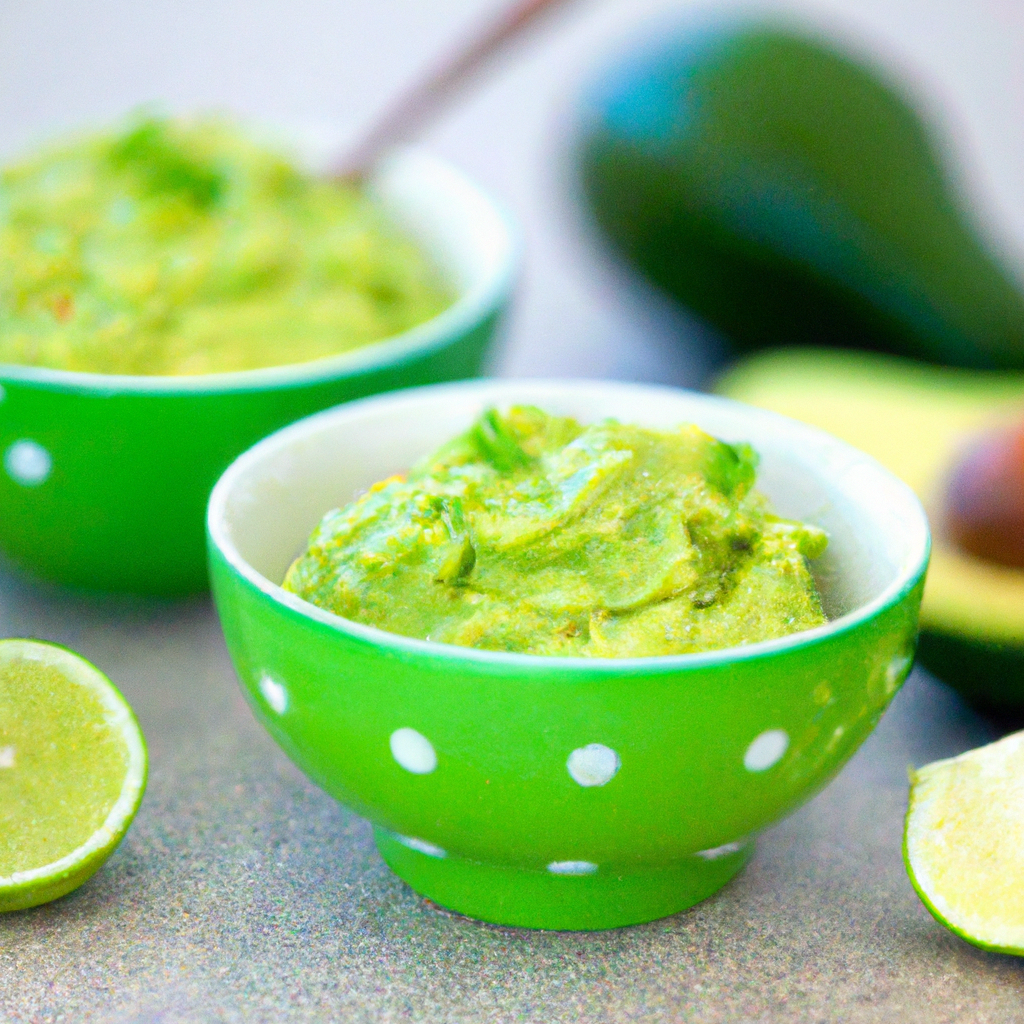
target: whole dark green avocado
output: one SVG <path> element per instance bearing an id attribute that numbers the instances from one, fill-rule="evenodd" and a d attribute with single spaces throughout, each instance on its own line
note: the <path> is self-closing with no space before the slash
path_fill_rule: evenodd
<path id="1" fill-rule="evenodd" d="M 783 344 L 835 345 L 888 351 L 938 363 L 978 368 L 1024 368 L 1024 297 L 973 232 L 918 114 L 872 71 L 821 42 L 778 27 L 748 24 L 699 32 L 669 34 L 607 75 L 584 109 L 579 156 L 584 193 L 600 228 L 622 255 L 652 281 L 722 331 L 742 351 Z"/>

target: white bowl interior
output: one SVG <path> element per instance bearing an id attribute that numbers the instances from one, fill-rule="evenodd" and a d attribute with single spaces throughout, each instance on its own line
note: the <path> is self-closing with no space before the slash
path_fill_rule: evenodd
<path id="1" fill-rule="evenodd" d="M 382 164 L 368 184 L 367 190 L 402 230 L 431 256 L 450 287 L 461 297 L 500 274 L 508 266 L 510 245 L 508 226 L 491 202 L 463 175 L 451 167 L 419 150 L 403 150 Z"/>
<path id="2" fill-rule="evenodd" d="M 870 457 L 815 428 L 730 400 L 667 388 L 605 382 L 527 381 L 489 380 L 427 387 L 366 399 L 310 417 L 271 436 L 240 457 L 224 475 L 211 497 L 209 527 L 216 543 L 236 567 L 264 589 L 279 584 L 322 516 L 385 476 L 405 470 L 430 450 L 465 429 L 484 407 L 528 403 L 587 423 L 609 417 L 654 428 L 668 428 L 691 421 L 724 441 L 749 441 L 761 455 L 757 486 L 769 496 L 778 514 L 820 525 L 831 536 L 827 554 L 812 565 L 830 620 L 864 609 L 904 585 L 921 564 L 928 547 L 928 528 L 924 513 L 913 492 Z"/>

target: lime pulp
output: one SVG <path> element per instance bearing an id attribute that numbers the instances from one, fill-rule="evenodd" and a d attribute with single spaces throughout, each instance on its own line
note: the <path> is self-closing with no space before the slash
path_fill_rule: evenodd
<path id="1" fill-rule="evenodd" d="M 131 708 L 105 676 L 78 655 L 55 645 L 29 640 L 0 640 L 0 910 L 22 909 L 62 896 L 91 876 L 120 842 L 141 801 L 147 773 L 145 742 Z"/>

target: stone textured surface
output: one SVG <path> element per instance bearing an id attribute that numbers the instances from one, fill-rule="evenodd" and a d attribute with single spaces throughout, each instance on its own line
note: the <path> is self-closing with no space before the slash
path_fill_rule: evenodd
<path id="1" fill-rule="evenodd" d="M 862 751 L 822 795 L 761 839 L 755 860 L 728 888 L 690 912 L 645 926 L 598 934 L 535 933 L 490 927 L 438 911 L 392 877 L 375 852 L 368 826 L 309 785 L 262 733 L 241 698 L 208 603 L 169 604 L 79 598 L 19 581 L 0 570 L 0 634 L 47 637 L 73 646 L 108 672 L 136 707 L 151 748 L 150 788 L 133 829 L 105 869 L 81 890 L 54 905 L 0 918 L 0 1023 L 155 1024 L 316 1021 L 558 1024 L 562 1022 L 879 1022 L 995 1024 L 1024 1020 L 1024 962 L 976 950 L 945 931 L 925 912 L 908 883 L 899 854 L 908 767 L 985 742 L 991 732 L 940 684 L 916 673 Z M 155 98 L 182 109 L 225 106 L 274 123 L 354 132 L 414 70 L 497 0 L 351 0 L 150 0 L 0 2 L 0 154 L 7 156 L 56 130 L 108 118 Z M 559 31 L 533 44 L 440 123 L 427 141 L 489 187 L 523 224 L 527 255 L 520 303 L 495 366 L 507 374 L 609 377 L 693 384 L 713 365 L 716 347 L 695 327 L 629 287 L 599 259 L 569 201 L 569 114 L 599 55 L 620 46 L 650 15 L 682 16 L 751 3 L 741 0 L 590 0 L 559 16 Z M 1024 267 L 1024 134 L 1016 129 L 1024 96 L 1024 16 L 1012 0 L 760 0 L 760 8 L 803 12 L 912 74 L 919 91 L 949 103 L 973 203 L 998 242 Z"/>

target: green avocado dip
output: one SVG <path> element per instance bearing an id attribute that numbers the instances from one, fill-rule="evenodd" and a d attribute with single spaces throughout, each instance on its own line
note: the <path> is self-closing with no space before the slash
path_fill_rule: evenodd
<path id="1" fill-rule="evenodd" d="M 210 118 L 188 121 L 149 117 L 135 120 L 122 130 L 86 137 L 0 171 L 0 362 L 110 374 L 179 375 L 241 370 L 306 361 L 342 352 L 394 335 L 437 314 L 452 301 L 433 266 L 359 189 L 304 174 L 281 156 L 250 141 L 226 121 Z"/>
<path id="2" fill-rule="evenodd" d="M 815 627 L 827 621 L 807 562 L 823 553 L 828 540 L 822 529 L 773 516 L 765 497 L 753 489 L 757 458 L 750 446 L 726 444 L 689 425 L 663 432 L 607 421 L 588 426 L 528 406 L 486 411 L 468 431 L 423 460 L 407 476 L 383 480 L 351 504 L 326 515 L 285 579 L 284 588 L 339 616 L 410 637 L 491 650 L 547 655 L 625 657 L 683 654 L 752 643 Z"/>

